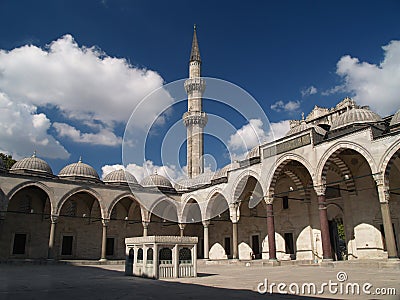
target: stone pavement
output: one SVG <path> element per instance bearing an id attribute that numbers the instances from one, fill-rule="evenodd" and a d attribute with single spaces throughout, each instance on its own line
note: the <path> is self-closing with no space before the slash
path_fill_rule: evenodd
<path id="1" fill-rule="evenodd" d="M 292 266 L 268 267 L 257 265 L 247 267 L 239 264 L 219 265 L 198 264 L 199 277 L 195 278 L 172 279 L 166 280 L 155 280 L 123 276 L 124 265 L 73 265 L 51 264 L 40 265 L 30 264 L 0 264 L 0 299 L 169 299 L 315 299 L 319 298 L 332 299 L 400 299 L 400 268 L 378 268 L 373 265 L 362 266 L 343 263 L 328 267 L 310 266 Z M 395 288 L 397 295 L 380 297 L 376 295 L 355 295 L 330 294 L 327 286 L 323 295 L 282 295 L 277 293 L 271 294 L 258 294 L 257 285 L 267 279 L 268 283 L 285 283 L 287 292 L 289 284 L 293 283 L 292 288 L 297 284 L 300 288 L 302 283 L 314 283 L 320 289 L 321 284 L 330 282 L 339 283 L 337 276 L 339 271 L 347 274 L 341 273 L 341 280 L 348 278 L 342 283 L 357 283 L 361 286 L 367 282 L 373 284 L 369 291 L 374 292 L 378 288 Z"/>

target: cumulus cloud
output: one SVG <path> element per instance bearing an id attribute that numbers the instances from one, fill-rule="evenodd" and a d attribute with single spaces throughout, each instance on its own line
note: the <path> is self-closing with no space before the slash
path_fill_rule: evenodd
<path id="1" fill-rule="evenodd" d="M 282 121 L 274 123 L 270 123 L 269 130 L 264 130 L 263 126 L 263 122 L 259 119 L 251 119 L 248 124 L 246 124 L 231 135 L 228 141 L 228 144 L 231 154 L 233 160 L 239 160 L 245 158 L 247 152 L 256 146 L 266 142 L 269 142 L 280 138 L 284 136 L 290 128 L 289 120 Z"/>
<path id="2" fill-rule="evenodd" d="M 44 113 L 37 113 L 37 109 L 34 105 L 30 105 L 23 103 L 17 103 L 10 100 L 6 94 L 0 92 L 0 151 L 11 154 L 13 157 L 18 159 L 32 154 L 36 150 L 40 156 L 51 158 L 60 158 L 65 159 L 69 157 L 67 150 L 52 136 L 48 133 L 51 123 Z"/>
<path id="3" fill-rule="evenodd" d="M 111 57 L 96 47 L 79 46 L 71 35 L 66 35 L 49 44 L 45 49 L 32 45 L 21 46 L 10 51 L 0 50 L 0 91 L 5 94 L 12 103 L 11 109 L 15 108 L 17 113 L 19 108 L 25 106 L 30 107 L 34 111 L 41 107 L 50 107 L 55 109 L 70 120 L 70 124 L 56 125 L 56 130 L 61 136 L 71 138 L 75 141 L 113 146 L 121 143 L 119 138 L 114 132 L 116 125 L 126 122 L 135 106 L 148 94 L 163 85 L 163 80 L 160 75 L 153 71 L 132 66 L 126 59 Z M 138 129 L 146 129 L 157 117 L 159 108 L 155 101 L 145 106 L 137 117 L 135 124 Z M 72 128 L 81 125 L 100 124 L 100 130 L 96 125 L 93 132 L 81 133 L 77 127 L 75 133 Z M 172 103 L 173 99 L 166 93 L 159 93 L 162 103 Z M 15 136 L 14 142 L 10 142 L 11 149 L 21 153 L 21 148 L 17 149 L 19 137 Z M 22 124 L 28 126 L 31 118 L 21 120 Z M 5 118 L 0 118 L 1 126 L 10 126 L 5 123 Z M 47 142 L 56 146 L 54 137 Z M 49 120 L 48 127 L 53 121 Z"/>
<path id="4" fill-rule="evenodd" d="M 286 103 L 281 100 L 280 100 L 271 105 L 271 109 L 276 111 L 279 112 L 283 111 L 286 112 L 292 112 L 297 111 L 300 107 L 300 101 L 290 101 L 286 102 Z"/>
<path id="5" fill-rule="evenodd" d="M 122 144 L 122 138 L 116 136 L 113 132 L 108 129 L 104 128 L 100 129 L 100 131 L 96 133 L 83 133 L 79 130 L 72 126 L 64 123 L 55 122 L 53 125 L 57 132 L 59 137 L 65 137 L 69 138 L 73 141 L 79 143 L 86 143 L 96 145 L 116 146 Z"/>
<path id="6" fill-rule="evenodd" d="M 349 55 L 344 56 L 338 61 L 336 73 L 343 78 L 344 83 L 327 91 L 327 93 L 344 92 L 351 93 L 354 99 L 359 104 L 364 105 L 368 105 L 375 111 L 382 115 L 387 115 L 393 113 L 399 108 L 400 83 L 400 41 L 393 40 L 387 45 L 382 47 L 384 54 L 384 58 L 382 62 L 378 64 L 373 64 L 361 61 L 357 58 Z"/>
<path id="7" fill-rule="evenodd" d="M 301 93 L 302 97 L 304 97 L 312 95 L 317 93 L 318 91 L 316 87 L 312 86 L 309 87 L 302 90 L 301 89 Z"/>

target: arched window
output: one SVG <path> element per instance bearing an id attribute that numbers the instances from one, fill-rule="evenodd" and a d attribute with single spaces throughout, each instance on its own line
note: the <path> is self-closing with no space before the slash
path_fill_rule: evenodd
<path id="1" fill-rule="evenodd" d="M 186 248 L 181 248 L 179 252 L 179 263 L 182 264 L 188 263 L 190 264 L 192 259 L 191 258 L 191 251 L 190 249 L 185 247 Z"/>
<path id="2" fill-rule="evenodd" d="M 150 247 L 147 251 L 147 264 L 153 264 L 153 249 L 151 248 Z"/>
<path id="3" fill-rule="evenodd" d="M 159 252 L 159 263 L 162 264 L 172 264 L 172 250 L 169 248 L 161 248 Z"/>
<path id="4" fill-rule="evenodd" d="M 139 263 L 143 263 L 143 249 L 141 248 L 139 248 L 137 254 L 137 262 Z"/>

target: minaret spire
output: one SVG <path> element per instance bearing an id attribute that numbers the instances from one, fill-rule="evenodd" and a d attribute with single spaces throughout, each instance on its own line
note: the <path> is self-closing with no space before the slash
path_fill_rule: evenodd
<path id="1" fill-rule="evenodd" d="M 189 66 L 189 79 L 186 80 L 184 85 L 186 92 L 188 95 L 188 111 L 183 116 L 183 120 L 187 130 L 187 169 L 188 177 L 192 178 L 204 172 L 204 160 L 203 155 L 204 151 L 203 142 L 204 138 L 203 129 L 207 122 L 207 117 L 206 113 L 202 111 L 202 98 L 205 88 L 205 80 L 201 78 L 201 62 L 196 30 L 196 25 L 194 25 L 194 31 Z"/>
<path id="2" fill-rule="evenodd" d="M 190 62 L 195 61 L 197 61 L 201 63 L 200 53 L 197 39 L 196 28 L 196 24 L 194 24 L 194 29 L 192 45 L 190 58 Z"/>

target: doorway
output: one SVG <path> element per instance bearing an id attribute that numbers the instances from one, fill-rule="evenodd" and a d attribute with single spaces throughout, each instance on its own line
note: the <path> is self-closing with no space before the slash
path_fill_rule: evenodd
<path id="1" fill-rule="evenodd" d="M 260 243 L 259 236 L 260 235 L 252 235 L 251 239 L 252 243 L 251 242 L 252 248 L 251 246 L 252 250 L 253 258 L 256 259 L 261 259 Z"/>

